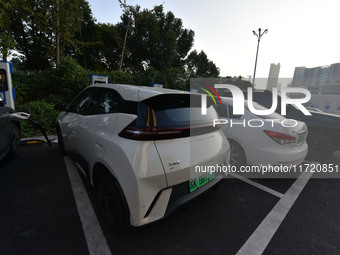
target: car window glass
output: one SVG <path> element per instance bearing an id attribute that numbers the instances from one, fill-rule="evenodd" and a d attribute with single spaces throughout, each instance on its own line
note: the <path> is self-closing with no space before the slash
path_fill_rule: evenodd
<path id="1" fill-rule="evenodd" d="M 284 117 L 279 114 L 275 112 L 273 112 L 273 113 L 265 115 L 259 115 L 252 113 L 253 114 L 258 117 L 264 119 L 277 119 L 281 120 L 285 119 Z M 265 107 L 264 106 L 259 104 L 255 102 L 253 102 L 253 106 L 256 110 L 265 111 L 269 109 Z M 249 111 L 251 110 L 248 107 L 247 103 L 245 103 L 245 109 Z"/>
<path id="2" fill-rule="evenodd" d="M 236 119 L 238 119 L 242 117 L 244 115 L 234 115 L 233 112 L 233 107 L 230 105 L 228 105 L 228 114 L 229 118 Z"/>
<path id="3" fill-rule="evenodd" d="M 256 92 L 253 96 L 253 101 L 254 101 L 265 107 L 269 109 L 272 107 L 273 101 L 273 96 L 270 92 L 270 94 L 261 92 L 257 93 Z M 275 111 L 278 113 L 282 112 L 281 111 L 281 98 L 279 95 L 277 98 L 277 106 Z"/>
<path id="4" fill-rule="evenodd" d="M 110 113 L 115 113 L 119 112 L 119 107 L 122 101 L 120 97 L 115 91 L 111 90 L 99 89 L 94 94 L 92 102 L 88 112 L 89 115 L 105 114 Z"/>
<path id="5" fill-rule="evenodd" d="M 206 116 L 201 114 L 201 99 L 199 96 L 186 94 L 180 95 L 165 94 L 150 98 L 138 103 L 136 125 L 140 127 L 165 128 L 198 125 L 203 125 L 213 123 L 213 120 L 219 118 L 214 108 L 208 100 Z"/>
<path id="6" fill-rule="evenodd" d="M 85 90 L 74 99 L 68 111 L 80 114 L 85 115 L 91 100 L 91 91 L 89 90 Z"/>
<path id="7" fill-rule="evenodd" d="M 215 108 L 220 117 L 223 117 L 228 118 L 228 105 L 226 104 L 222 104 L 222 106 L 219 104 L 218 103 L 216 107 L 215 105 Z"/>

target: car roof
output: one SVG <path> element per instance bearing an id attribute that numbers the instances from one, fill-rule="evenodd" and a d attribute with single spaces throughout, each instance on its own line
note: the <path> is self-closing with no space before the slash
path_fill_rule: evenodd
<path id="1" fill-rule="evenodd" d="M 156 87 L 150 87 L 134 85 L 118 84 L 97 84 L 93 85 L 88 86 L 90 87 L 107 88 L 116 90 L 125 100 L 134 101 L 139 102 L 157 95 L 166 94 L 190 94 L 190 92 L 177 90 L 160 88 Z"/>

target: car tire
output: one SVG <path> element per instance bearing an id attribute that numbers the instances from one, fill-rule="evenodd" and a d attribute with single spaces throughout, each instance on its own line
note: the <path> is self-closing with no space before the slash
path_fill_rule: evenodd
<path id="1" fill-rule="evenodd" d="M 327 135 L 318 132 L 312 133 L 314 132 L 310 132 L 307 138 L 308 149 L 308 153 L 306 157 L 307 160 L 314 161 L 321 161 L 326 159 L 331 156 L 334 151 L 335 147 L 332 141 Z"/>
<path id="2" fill-rule="evenodd" d="M 58 125 L 57 128 L 57 132 L 58 144 L 59 150 L 61 154 L 62 155 L 66 155 L 66 153 L 63 140 L 60 127 Z"/>
<path id="3" fill-rule="evenodd" d="M 230 158 L 230 165 L 235 166 L 238 168 L 246 164 L 246 157 L 243 149 L 240 144 L 233 140 L 228 140 L 230 144 L 231 149 Z"/>
<path id="4" fill-rule="evenodd" d="M 12 158 L 16 157 L 20 152 L 20 141 L 21 137 L 19 127 L 14 123 L 12 123 L 11 126 L 11 139 L 9 152 L 9 156 Z"/>
<path id="5" fill-rule="evenodd" d="M 109 229 L 116 232 L 124 230 L 127 226 L 126 221 L 126 216 L 125 211 L 124 201 L 122 196 L 117 182 L 109 175 L 105 174 L 99 180 L 97 188 L 97 194 L 101 212 L 105 222 Z"/>

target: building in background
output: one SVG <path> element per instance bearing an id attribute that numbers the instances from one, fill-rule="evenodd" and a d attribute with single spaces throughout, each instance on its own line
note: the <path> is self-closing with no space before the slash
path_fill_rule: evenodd
<path id="1" fill-rule="evenodd" d="M 340 95 L 340 63 L 336 63 L 328 66 L 323 66 L 310 68 L 302 67 L 296 67 L 295 70 L 293 79 L 292 83 L 292 87 L 302 87 L 308 89 L 312 94 L 327 95 Z"/>
<path id="2" fill-rule="evenodd" d="M 336 63 L 326 66 L 322 66 L 310 68 L 302 67 L 296 67 L 295 69 L 294 76 L 292 82 L 292 87 L 302 87 L 308 89 L 311 93 L 311 99 L 308 103 L 309 106 L 317 108 L 330 113 L 340 114 L 340 63 Z M 297 96 L 295 95 L 289 95 L 292 96 Z"/>
<path id="3" fill-rule="evenodd" d="M 272 90 L 272 88 L 277 87 L 278 83 L 279 74 L 280 70 L 280 63 L 276 64 L 272 63 L 270 66 L 270 68 L 267 83 L 267 90 L 273 91 Z"/>

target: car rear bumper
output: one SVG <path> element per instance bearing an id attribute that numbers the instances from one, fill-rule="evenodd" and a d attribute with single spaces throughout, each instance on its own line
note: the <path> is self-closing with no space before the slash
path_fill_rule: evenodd
<path id="1" fill-rule="evenodd" d="M 223 180 L 224 180 L 225 175 L 221 174 L 216 177 L 216 178 L 200 188 L 192 192 L 189 191 L 189 182 L 185 182 L 174 186 L 173 185 L 171 194 L 166 211 L 164 217 L 166 217 L 176 210 L 178 208 L 196 197 L 202 194 Z"/>
<path id="2" fill-rule="evenodd" d="M 254 165 L 297 165 L 303 162 L 308 152 L 308 146 L 306 143 L 302 145 L 295 148 L 287 148 L 269 147 L 247 146 L 246 153 L 247 164 Z"/>
<path id="3" fill-rule="evenodd" d="M 165 189 L 159 192 L 164 193 L 168 193 L 169 191 L 170 196 L 166 196 L 168 197 L 167 201 L 159 201 L 159 203 L 164 204 L 164 202 L 167 204 L 164 216 L 156 220 L 148 221 L 140 225 L 129 225 L 133 228 L 142 228 L 151 224 L 154 224 L 164 220 L 178 209 L 190 201 L 198 197 L 202 194 L 206 192 L 216 185 L 220 183 L 224 180 L 225 176 L 224 174 L 219 174 L 216 178 L 200 188 L 190 193 L 189 186 L 189 181 L 184 182 L 176 185 L 172 187 Z"/>

